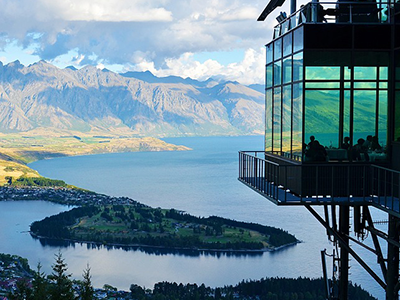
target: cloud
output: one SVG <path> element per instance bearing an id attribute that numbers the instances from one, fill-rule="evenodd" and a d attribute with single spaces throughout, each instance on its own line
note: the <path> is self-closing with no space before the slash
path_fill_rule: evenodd
<path id="1" fill-rule="evenodd" d="M 24 49 L 29 49 L 33 54 L 54 63 L 62 56 L 64 61 L 68 53 L 75 52 L 70 63 L 91 64 L 142 66 L 151 62 L 157 70 L 170 69 L 172 61 L 177 62 L 182 60 L 186 53 L 229 51 L 233 49 L 257 49 L 272 38 L 272 25 L 267 22 L 257 22 L 256 18 L 266 5 L 266 1 L 256 0 L 250 4 L 237 0 L 78 0 L 0 0 L 0 48 L 3 49 L 7 43 L 15 43 Z M 214 62 L 208 62 L 192 68 L 193 72 L 201 73 L 203 69 L 218 69 Z"/>
<path id="2" fill-rule="evenodd" d="M 167 59 L 165 68 L 156 69 L 154 62 L 143 61 L 135 66 L 135 71 L 144 71 L 148 70 L 157 76 L 162 77 L 171 76 L 169 75 L 179 76 L 184 78 L 188 77 L 199 80 L 205 80 L 209 78 L 237 81 L 243 84 L 264 83 L 265 77 L 264 63 L 265 57 L 265 52 L 264 47 L 256 50 L 252 49 L 246 49 L 243 60 L 238 62 L 229 64 L 226 67 L 215 60 L 209 59 L 202 63 L 193 59 L 193 53 L 186 53 L 176 59 Z"/>
<path id="3" fill-rule="evenodd" d="M 118 22 L 137 22 L 160 21 L 172 22 L 172 13 L 164 8 L 159 6 L 163 1 L 148 1 L 138 0 L 134 1 L 118 0 L 99 0 L 95 1 L 89 0 L 65 0 L 61 1 L 47 0 L 39 0 L 45 8 L 52 12 L 54 17 L 70 21 L 95 21 Z"/>

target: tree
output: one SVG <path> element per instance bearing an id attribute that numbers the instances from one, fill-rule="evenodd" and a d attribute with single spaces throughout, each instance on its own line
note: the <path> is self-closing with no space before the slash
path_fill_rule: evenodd
<path id="1" fill-rule="evenodd" d="M 40 262 L 37 265 L 37 270 L 34 274 L 33 283 L 32 281 L 33 295 L 33 299 L 36 300 L 41 300 L 48 299 L 48 294 L 47 292 L 48 288 L 48 284 L 47 282 L 45 273 L 41 271 L 42 266 Z"/>
<path id="2" fill-rule="evenodd" d="M 72 281 L 70 280 L 71 274 L 67 274 L 68 269 L 64 259 L 60 250 L 59 253 L 55 255 L 55 262 L 52 266 L 53 271 L 51 275 L 48 276 L 48 278 L 52 284 L 50 290 L 50 300 L 74 300 L 74 294 L 72 288 Z"/>
<path id="3" fill-rule="evenodd" d="M 136 284 L 131 284 L 130 287 L 131 297 L 135 299 L 140 299 L 144 298 L 145 294 L 145 290 L 143 288 Z"/>
<path id="4" fill-rule="evenodd" d="M 25 278 L 22 279 L 17 281 L 15 291 L 14 291 L 8 295 L 8 298 L 11 300 L 32 300 L 32 290 L 29 286 L 29 280 Z"/>
<path id="5" fill-rule="evenodd" d="M 91 270 L 89 264 L 87 264 L 87 266 L 82 275 L 83 279 L 83 280 L 81 283 L 81 291 L 80 298 L 83 300 L 91 300 L 93 299 L 94 291 L 91 281 L 91 277 L 90 270 Z"/>

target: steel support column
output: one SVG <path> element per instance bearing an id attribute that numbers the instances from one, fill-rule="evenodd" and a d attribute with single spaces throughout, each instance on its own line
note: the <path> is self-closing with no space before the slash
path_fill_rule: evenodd
<path id="1" fill-rule="evenodd" d="M 349 206 L 340 205 L 339 208 L 339 231 L 344 241 L 345 245 L 339 244 L 340 248 L 339 283 L 339 300 L 348 300 L 349 263 L 349 254 L 348 250 L 349 244 L 349 240 L 347 236 L 349 235 L 349 220 L 350 216 L 349 211 Z"/>
<path id="2" fill-rule="evenodd" d="M 387 281 L 386 296 L 386 300 L 399 300 L 398 293 L 398 289 L 397 285 L 399 278 L 399 248 L 391 243 L 388 243 L 387 269 Z M 393 216 L 389 215 L 388 238 L 396 242 L 399 242 L 399 232 L 398 227 L 399 223 L 399 219 Z"/>

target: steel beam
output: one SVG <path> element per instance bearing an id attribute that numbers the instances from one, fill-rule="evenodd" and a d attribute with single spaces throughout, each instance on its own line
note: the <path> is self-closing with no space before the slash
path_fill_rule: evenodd
<path id="1" fill-rule="evenodd" d="M 304 205 L 310 212 L 324 227 L 328 229 L 333 236 L 338 240 L 341 246 L 341 247 L 345 247 L 349 254 L 353 256 L 353 257 L 371 276 L 380 286 L 386 290 L 386 284 L 358 255 L 354 250 L 350 248 L 348 244 L 345 242 L 340 233 L 336 231 L 329 227 L 326 223 L 321 217 L 311 206 L 306 204 L 307 205 Z"/>
<path id="2" fill-rule="evenodd" d="M 386 300 L 398 300 L 398 294 L 397 285 L 399 278 L 399 248 L 391 243 L 388 243 L 387 268 L 387 277 Z M 388 238 L 396 242 L 399 242 L 399 233 L 398 229 L 399 219 L 393 216 L 389 215 Z"/>

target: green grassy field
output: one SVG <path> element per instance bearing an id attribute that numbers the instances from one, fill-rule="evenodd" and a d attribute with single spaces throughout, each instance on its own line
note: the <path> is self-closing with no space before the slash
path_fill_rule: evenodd
<path id="1" fill-rule="evenodd" d="M 119 214 L 111 206 L 108 215 L 112 218 L 108 219 L 102 217 L 105 208 L 103 207 L 99 213 L 90 217 L 81 218 L 78 224 L 70 227 L 74 236 L 78 236 L 83 239 L 88 238 L 93 235 L 104 236 L 111 234 L 116 237 L 130 239 L 145 236 L 149 234 L 158 237 L 171 237 L 172 235 L 176 237 L 198 237 L 201 243 L 207 244 L 222 243 L 220 244 L 235 243 L 260 243 L 263 247 L 267 248 L 271 247 L 268 242 L 268 236 L 262 234 L 256 231 L 224 225 L 221 226 L 221 230 L 214 228 L 220 224 L 214 224 L 210 222 L 206 224 L 201 224 L 193 222 L 178 220 L 166 217 L 167 210 L 158 210 L 162 215 L 161 219 L 155 220 L 154 213 L 154 209 L 148 208 L 146 209 L 151 216 L 151 219 L 147 219 L 137 212 L 133 212 L 132 208 L 128 207 L 124 207 L 123 215 L 128 216 L 122 218 L 115 216 Z M 134 221 L 136 226 L 131 226 Z"/>

